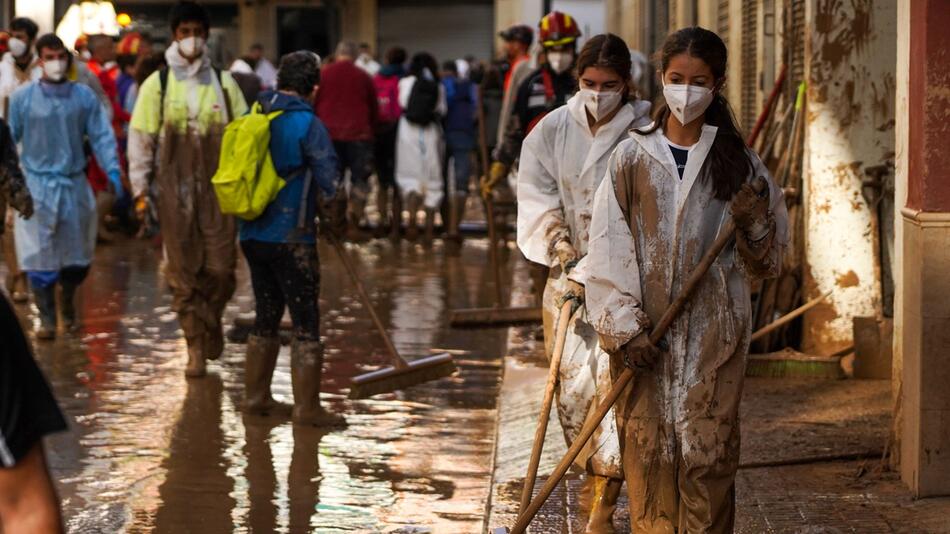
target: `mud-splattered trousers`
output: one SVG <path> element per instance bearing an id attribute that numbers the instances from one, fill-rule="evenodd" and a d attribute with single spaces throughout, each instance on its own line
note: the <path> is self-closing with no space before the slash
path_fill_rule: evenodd
<path id="1" fill-rule="evenodd" d="M 301 341 L 319 341 L 319 310 L 320 270 L 316 245 L 309 243 L 274 243 L 252 240 L 241 241 L 241 247 L 249 267 L 255 300 L 255 315 L 254 335 L 264 338 L 276 338 L 286 305 L 292 318 L 294 339 Z"/>
<path id="2" fill-rule="evenodd" d="M 158 188 L 158 212 L 165 253 L 164 273 L 173 293 L 173 308 L 178 314 L 180 325 L 190 345 L 221 329 L 222 314 L 236 287 L 235 270 L 237 254 L 235 243 L 237 226 L 234 218 L 221 213 L 211 182 L 212 176 L 217 168 L 223 127 L 212 127 L 206 134 L 180 133 L 169 127 L 165 130 L 157 176 Z"/>
<path id="3" fill-rule="evenodd" d="M 762 254 L 752 259 L 738 252 L 734 245 L 728 245 L 705 275 L 692 298 L 665 337 L 670 349 L 651 369 L 637 370 L 631 385 L 615 405 L 621 436 L 624 475 L 629 489 L 631 530 L 638 533 L 727 533 L 733 530 L 735 504 L 734 481 L 739 459 L 739 406 L 750 334 L 750 281 L 755 278 L 777 276 L 787 238 L 787 216 L 782 192 L 769 181 L 773 226 L 760 245 Z M 699 142 L 691 150 L 682 182 L 660 131 L 646 136 L 635 134 L 616 148 L 594 202 L 588 255 L 576 271 L 585 284 L 589 317 L 611 359 L 614 376 L 622 370 L 621 346 L 659 322 L 660 317 L 729 218 L 729 203 L 715 198 L 709 181 L 698 178 L 717 129 L 705 125 Z M 750 152 L 757 176 L 769 176 L 759 160 Z"/>
<path id="4" fill-rule="evenodd" d="M 552 111 L 533 129 L 524 142 L 518 174 L 518 245 L 528 259 L 551 268 L 542 300 L 546 353 L 550 358 L 554 343 L 553 338 L 562 298 L 567 290 L 567 279 L 553 250 L 557 243 L 568 240 L 580 257 L 586 254 L 593 193 L 605 173 L 609 156 L 615 146 L 627 136 L 627 129 L 647 123 L 649 104 L 641 102 L 626 105 L 593 135 L 587 122 L 583 103 L 575 96 L 564 106 Z M 581 306 L 571 319 L 559 371 L 558 414 L 568 444 L 572 443 L 610 385 L 609 358 L 599 345 L 596 331 L 589 324 L 585 307 Z M 619 479 L 622 475 L 619 440 L 615 421 L 610 417 L 597 430 L 589 445 L 576 462 L 592 474 Z"/>

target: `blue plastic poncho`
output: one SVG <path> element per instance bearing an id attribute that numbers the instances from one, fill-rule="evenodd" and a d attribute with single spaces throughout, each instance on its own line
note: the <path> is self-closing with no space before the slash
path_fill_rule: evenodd
<path id="1" fill-rule="evenodd" d="M 99 101 L 93 91 L 85 86 L 70 82 L 55 84 L 40 81 L 31 83 L 12 94 L 9 103 L 9 124 L 15 141 L 19 144 L 21 161 L 34 202 L 35 214 L 28 220 L 17 217 L 15 225 L 16 250 L 22 271 L 56 271 L 69 266 L 88 266 L 92 260 L 96 236 L 96 216 L 94 196 L 85 176 L 86 158 L 83 149 L 83 141 L 87 136 L 99 165 L 112 177 L 120 173 L 114 133 Z"/>

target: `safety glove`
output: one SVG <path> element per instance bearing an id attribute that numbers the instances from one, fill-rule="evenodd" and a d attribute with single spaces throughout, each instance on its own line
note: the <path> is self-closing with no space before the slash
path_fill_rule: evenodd
<path id="1" fill-rule="evenodd" d="M 648 369 L 653 367 L 662 353 L 661 349 L 651 343 L 649 337 L 648 329 L 643 329 L 645 330 L 625 344 L 621 349 L 625 365 L 630 368 L 636 370 Z"/>
<path id="2" fill-rule="evenodd" d="M 576 266 L 579 260 L 579 256 L 576 250 L 567 238 L 562 238 L 554 244 L 552 248 L 563 273 L 566 275 Z"/>
<path id="3" fill-rule="evenodd" d="M 731 213 L 737 228 L 753 241 L 760 239 L 770 230 L 769 195 L 769 189 L 766 184 L 761 195 L 756 192 L 751 183 L 745 183 L 735 195 L 731 204 Z M 757 180 L 766 180 L 758 176 Z"/>
<path id="4" fill-rule="evenodd" d="M 108 172 L 108 178 L 112 191 L 116 198 L 116 202 L 120 202 L 126 198 L 127 193 L 122 181 L 122 173 L 118 170 Z"/>
<path id="5" fill-rule="evenodd" d="M 482 197 L 487 200 L 491 197 L 492 191 L 497 183 L 507 176 L 509 170 L 508 166 L 501 162 L 496 161 L 492 163 L 489 172 L 488 176 L 482 176 L 480 180 L 480 189 Z"/>
<path id="6" fill-rule="evenodd" d="M 23 186 L 12 193 L 9 199 L 9 205 L 13 207 L 20 215 L 24 219 L 30 219 L 34 212 L 34 206 L 32 196 L 28 188 Z"/>

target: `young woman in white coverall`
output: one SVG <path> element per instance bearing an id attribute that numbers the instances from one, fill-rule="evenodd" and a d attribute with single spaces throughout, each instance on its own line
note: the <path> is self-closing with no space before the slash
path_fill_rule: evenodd
<path id="1" fill-rule="evenodd" d="M 632 98 L 631 61 L 626 43 L 614 34 L 592 36 L 575 60 L 579 91 L 563 106 L 552 111 L 535 126 L 525 140 L 522 148 L 517 183 L 518 217 L 517 221 L 518 245 L 529 260 L 551 267 L 543 298 L 546 350 L 550 358 L 554 342 L 552 335 L 563 299 L 572 297 L 583 303 L 584 292 L 581 286 L 568 280 L 567 273 L 587 251 L 593 196 L 605 173 L 609 157 L 615 146 L 628 137 L 630 129 L 648 124 L 650 104 Z M 610 385 L 609 357 L 599 346 L 596 333 L 589 323 L 582 304 L 571 318 L 559 371 L 558 412 L 568 445 L 574 440 L 591 411 L 596 408 L 598 396 L 607 393 Z M 590 509 L 587 533 L 613 532 L 611 518 L 623 480 L 617 428 L 613 417 L 608 417 L 598 430 L 587 450 L 577 462 L 588 471 L 586 495 Z"/>
<path id="2" fill-rule="evenodd" d="M 637 533 L 726 533 L 734 531 L 734 481 L 739 459 L 738 411 L 751 329 L 750 285 L 754 279 L 777 276 L 787 241 L 787 215 L 783 196 L 756 155 L 746 148 L 722 90 L 725 81 L 727 49 L 717 34 L 700 28 L 686 28 L 669 36 L 659 56 L 665 101 L 651 126 L 638 130 L 616 148 L 595 197 L 588 255 L 571 277 L 585 284 L 588 316 L 616 372 L 624 364 L 636 370 L 632 385 L 615 404 L 630 508 L 631 530 Z M 648 342 L 649 332 L 730 217 L 737 223 L 736 239 L 721 252 L 658 348 Z M 766 195 L 757 195 L 750 184 L 761 176 L 767 181 Z"/>

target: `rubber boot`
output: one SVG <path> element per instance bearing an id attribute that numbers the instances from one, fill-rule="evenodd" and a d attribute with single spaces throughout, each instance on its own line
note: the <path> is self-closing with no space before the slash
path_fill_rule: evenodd
<path id="1" fill-rule="evenodd" d="M 431 243 L 434 238 L 434 234 L 435 216 L 436 210 L 431 208 L 425 208 L 425 236 L 424 238 L 427 243 Z"/>
<path id="2" fill-rule="evenodd" d="M 355 242 L 366 241 L 367 235 L 361 230 L 359 226 L 365 210 L 366 198 L 356 194 L 352 194 L 349 201 L 349 206 L 347 212 L 347 232 L 346 236 L 348 241 Z"/>
<path id="3" fill-rule="evenodd" d="M 280 341 L 278 337 L 268 338 L 250 335 L 247 341 L 244 382 L 245 390 L 244 412 L 253 415 L 275 415 L 286 416 L 291 414 L 291 406 L 274 400 L 271 395 L 271 383 L 280 347 Z"/>
<path id="4" fill-rule="evenodd" d="M 215 326 L 209 326 L 205 334 L 204 347 L 205 353 L 204 355 L 206 360 L 218 360 L 223 353 L 225 341 L 222 325 L 219 323 Z"/>
<path id="5" fill-rule="evenodd" d="M 616 534 L 612 521 L 613 515 L 623 482 L 623 480 L 597 475 L 589 475 L 592 480 L 590 497 L 591 502 L 588 520 L 585 530 L 585 534 Z"/>
<path id="6" fill-rule="evenodd" d="M 378 216 L 379 216 L 378 223 L 373 232 L 375 238 L 382 238 L 391 226 L 389 207 L 389 201 L 390 189 L 384 186 L 380 186 L 377 191 L 376 201 Z"/>
<path id="7" fill-rule="evenodd" d="M 97 219 L 97 240 L 101 243 L 109 243 L 115 240 L 116 235 L 107 228 L 107 218 L 111 213 L 116 199 L 115 195 L 107 191 L 100 191 L 95 196 Z"/>
<path id="8" fill-rule="evenodd" d="M 459 227 L 464 214 L 467 195 L 463 193 L 455 193 L 450 200 L 449 222 L 447 232 L 447 238 L 459 243 L 462 241 Z"/>
<path id="9" fill-rule="evenodd" d="M 207 338 L 203 335 L 199 335 L 191 338 L 186 338 L 188 355 L 188 360 L 184 375 L 189 378 L 198 378 L 206 376 L 205 339 Z"/>
<path id="10" fill-rule="evenodd" d="M 418 238 L 418 232 L 417 215 L 422 203 L 422 197 L 416 193 L 410 193 L 407 197 L 408 221 L 406 236 L 408 240 L 414 240 Z"/>
<path id="11" fill-rule="evenodd" d="M 40 326 L 36 333 L 37 340 L 53 340 L 56 336 L 57 315 L 56 302 L 56 285 L 54 284 L 44 288 L 32 287 L 34 301 L 39 312 Z"/>
<path id="12" fill-rule="evenodd" d="M 302 341 L 294 339 L 291 345 L 291 371 L 294 406 L 292 412 L 292 419 L 294 424 L 327 427 L 345 426 L 346 422 L 343 416 L 326 411 L 320 404 L 320 396 L 324 350 L 323 344 L 318 341 Z"/>
<path id="13" fill-rule="evenodd" d="M 67 281 L 61 278 L 59 285 L 61 290 L 60 295 L 60 313 L 64 330 L 68 332 L 74 332 L 78 329 L 78 325 L 76 316 L 75 297 L 79 284 Z"/>

